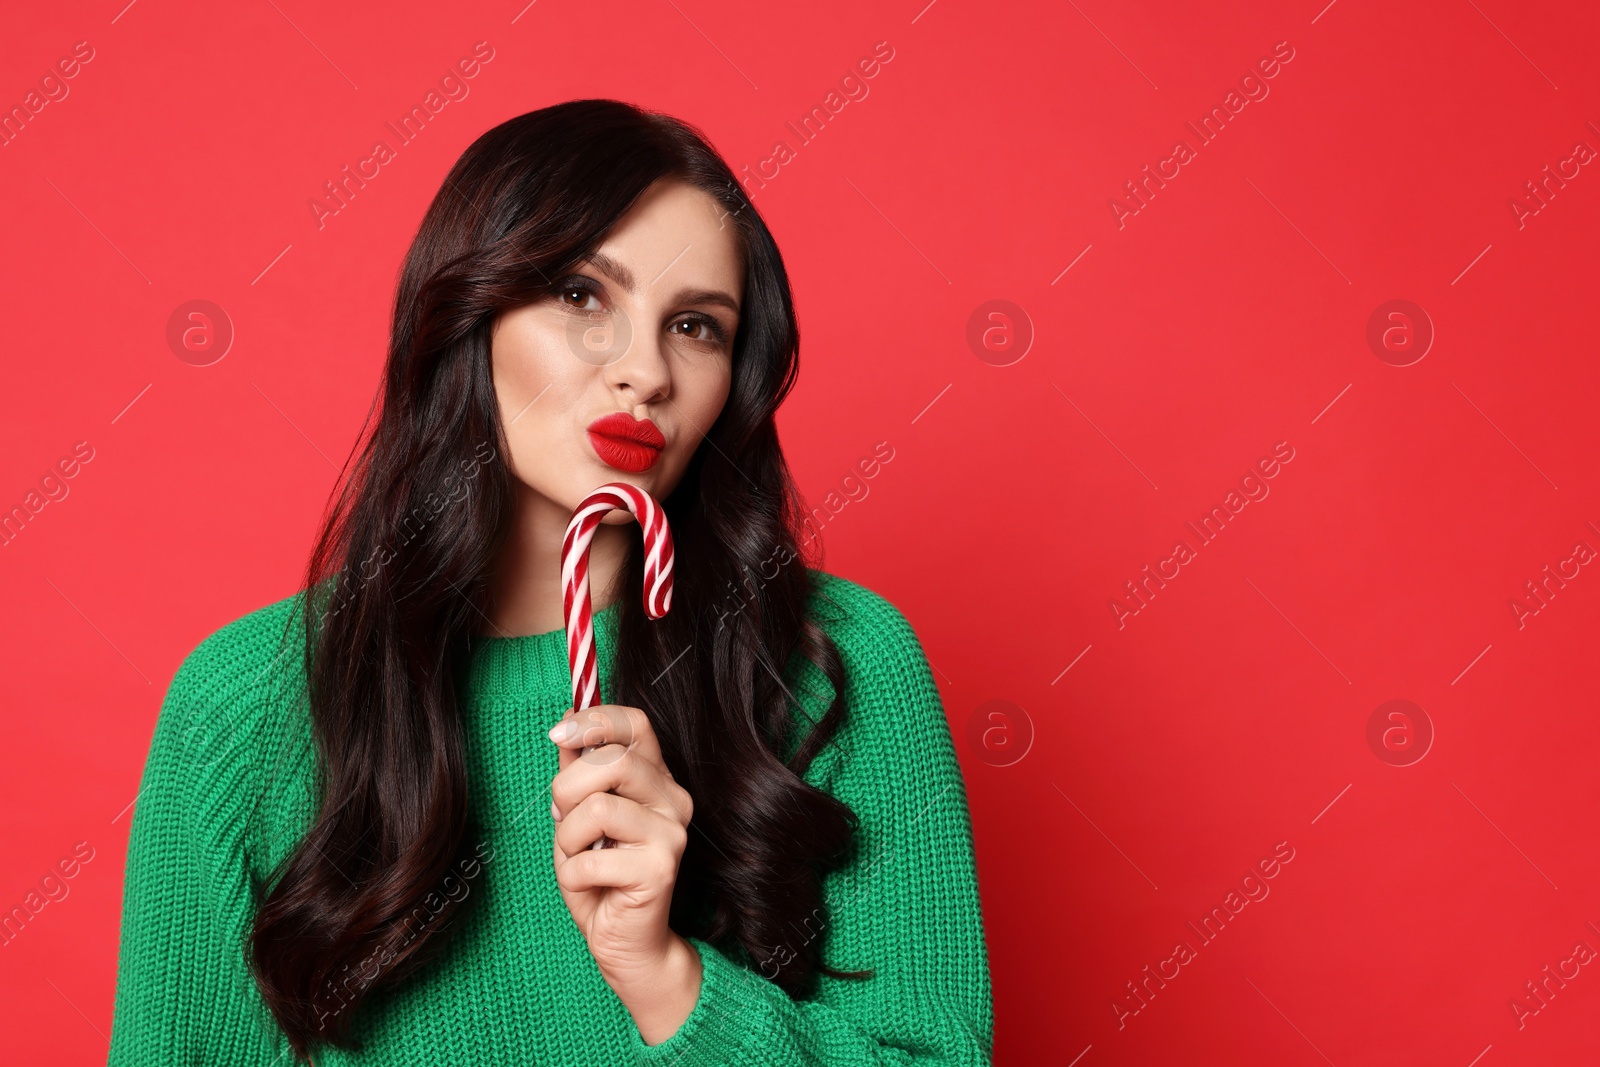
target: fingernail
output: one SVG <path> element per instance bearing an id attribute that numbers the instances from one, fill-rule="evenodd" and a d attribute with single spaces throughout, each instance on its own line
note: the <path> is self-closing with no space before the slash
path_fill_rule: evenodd
<path id="1" fill-rule="evenodd" d="M 559 822 L 562 820 L 562 816 L 555 802 L 552 799 L 551 808 L 552 817 L 555 822 Z"/>
<path id="2" fill-rule="evenodd" d="M 577 727 L 576 720 L 569 719 L 559 723 L 550 730 L 548 735 L 552 741 L 559 742 L 569 739 L 575 734 Z"/>

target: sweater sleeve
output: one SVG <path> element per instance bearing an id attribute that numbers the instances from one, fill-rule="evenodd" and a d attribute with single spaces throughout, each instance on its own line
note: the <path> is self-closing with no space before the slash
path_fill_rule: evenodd
<path id="1" fill-rule="evenodd" d="M 703 939 L 689 938 L 704 964 L 700 998 L 679 1030 L 664 1042 L 649 1047 L 634 1030 L 632 1048 L 635 1067 L 711 1067 L 715 1065 L 863 1067 L 870 1065 L 986 1065 L 992 1062 L 991 990 L 967 798 L 948 723 L 923 650 L 908 622 L 887 600 L 852 584 L 853 621 L 833 635 L 845 662 L 850 724 L 840 731 L 835 794 L 858 814 L 860 846 L 856 861 L 824 878 L 824 906 L 787 945 L 775 946 L 767 965 L 747 966 Z M 797 1000 L 764 976 L 785 953 L 818 936 L 828 965 L 842 970 L 877 968 L 865 981 L 820 976 L 814 995 Z"/>
<path id="2" fill-rule="evenodd" d="M 181 664 L 160 709 L 133 812 L 126 866 L 117 982 L 109 1056 L 110 1067 L 282 1066 L 288 1041 L 275 1026 L 254 985 L 244 951 L 254 908 L 245 832 L 257 793 L 251 750 L 257 742 L 262 666 L 237 622 L 206 639 Z"/>

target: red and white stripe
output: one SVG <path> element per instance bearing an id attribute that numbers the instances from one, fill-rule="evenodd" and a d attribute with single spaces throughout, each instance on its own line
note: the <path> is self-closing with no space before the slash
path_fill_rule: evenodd
<path id="1" fill-rule="evenodd" d="M 661 619 L 670 608 L 673 578 L 674 550 L 669 526 L 663 509 L 646 491 L 625 482 L 603 484 L 583 499 L 575 511 L 564 536 L 561 561 L 564 610 L 575 713 L 600 703 L 593 619 L 588 570 L 588 550 L 598 526 L 612 510 L 627 509 L 642 527 L 644 546 L 644 603 L 649 618 Z M 610 847 L 615 843 L 603 835 L 590 848 Z M 595 746 L 586 746 L 582 751 L 586 754 Z"/>
<path id="2" fill-rule="evenodd" d="M 674 550 L 670 529 L 663 509 L 646 491 L 630 484 L 615 482 L 600 486 L 582 500 L 574 513 L 564 536 L 561 561 L 563 596 L 574 709 L 579 711 L 600 703 L 588 567 L 588 550 L 600 521 L 613 510 L 625 509 L 631 512 L 642 528 L 644 547 L 644 603 L 649 618 L 661 619 L 670 608 L 673 579 Z"/>

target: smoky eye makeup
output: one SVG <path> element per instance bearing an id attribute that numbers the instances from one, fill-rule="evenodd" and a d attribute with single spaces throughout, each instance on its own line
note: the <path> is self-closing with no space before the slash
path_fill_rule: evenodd
<path id="1" fill-rule="evenodd" d="M 726 346 L 729 341 L 729 332 L 720 320 L 713 316 L 700 312 L 692 312 L 677 318 L 671 324 L 672 329 L 685 324 L 692 324 L 704 327 L 711 336 L 704 338 L 685 338 L 692 341 L 700 341 L 706 343 L 714 343 L 719 346 Z"/>
<path id="2" fill-rule="evenodd" d="M 701 311 L 689 311 L 676 316 L 668 322 L 667 328 L 685 340 L 695 343 L 725 348 L 731 344 L 732 331 L 717 317 Z M 580 293 L 604 303 L 606 294 L 603 284 L 585 275 L 571 274 L 561 278 L 549 288 L 549 292 L 566 311 L 583 315 L 592 315 L 603 309 L 581 306 L 572 302 L 569 297 Z M 679 332 L 679 328 L 686 323 L 701 326 L 709 336 L 691 337 Z"/>
<path id="3" fill-rule="evenodd" d="M 580 274 L 573 274 L 564 277 L 551 286 L 549 293 L 568 310 L 584 313 L 592 313 L 593 309 L 574 305 L 566 299 L 571 293 L 582 292 L 603 300 L 604 290 L 602 285 L 593 279 Z"/>

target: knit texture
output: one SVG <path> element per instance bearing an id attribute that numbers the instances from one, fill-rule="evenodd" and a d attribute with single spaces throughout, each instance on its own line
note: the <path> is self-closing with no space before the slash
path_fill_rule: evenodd
<path id="1" fill-rule="evenodd" d="M 966 794 L 948 723 L 922 647 L 905 617 L 882 596 L 845 579 L 814 570 L 809 612 L 837 644 L 844 666 L 849 721 L 803 777 L 847 803 L 860 816 L 858 859 L 823 878 L 825 908 L 794 939 L 818 938 L 824 962 L 839 969 L 877 968 L 868 980 L 820 978 L 814 995 L 796 1000 L 763 976 L 742 952 L 690 938 L 704 965 L 699 1001 L 675 1035 L 650 1047 L 602 976 L 560 895 L 554 875 L 548 785 L 558 771 L 558 748 L 544 735 L 572 703 L 564 631 L 480 641 L 465 680 L 470 799 L 485 841 L 451 893 L 475 895 L 442 954 L 400 989 L 367 997 L 351 1019 L 362 1049 L 313 1052 L 316 1065 L 632 1065 L 641 1066 L 990 1064 L 992 1044 L 991 988 Z M 256 990 L 247 965 L 246 940 L 257 900 L 317 809 L 296 595 L 254 611 L 211 634 L 182 662 L 161 707 L 131 824 L 110 1067 L 289 1067 L 289 1047 Z M 832 695 L 824 674 L 798 655 L 787 680 L 810 719 L 821 715 Z M 616 604 L 594 613 L 603 701 L 615 642 Z"/>

